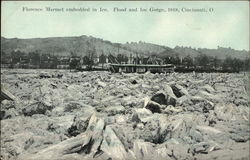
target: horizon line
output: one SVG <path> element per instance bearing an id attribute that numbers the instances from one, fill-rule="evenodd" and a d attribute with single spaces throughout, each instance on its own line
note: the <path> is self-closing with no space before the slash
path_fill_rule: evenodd
<path id="1" fill-rule="evenodd" d="M 6 38 L 5 36 L 1 36 L 1 38 L 10 39 L 20 39 L 24 40 L 33 39 L 38 39 L 55 38 L 72 38 L 81 37 L 83 36 L 90 37 L 103 40 L 104 41 L 108 41 L 112 43 L 124 44 L 129 43 L 141 43 L 139 42 L 146 43 L 156 45 L 164 47 L 168 47 L 172 49 L 176 48 L 176 47 L 189 48 L 196 50 L 201 49 L 217 49 L 221 48 L 230 49 L 238 51 L 243 51 L 250 52 L 250 48 L 249 50 L 245 49 L 236 49 L 229 46 L 227 47 L 223 46 L 219 46 L 218 44 L 217 48 L 207 48 L 197 47 L 189 46 L 175 45 L 175 47 L 174 47 L 170 47 L 166 45 L 158 44 L 150 42 L 142 41 L 143 40 L 135 41 L 128 41 L 124 43 L 119 42 L 115 42 L 101 38 L 95 37 L 91 35 L 80 35 L 76 36 L 56 36 L 40 37 L 24 38 L 12 37 L 8 37 Z"/>

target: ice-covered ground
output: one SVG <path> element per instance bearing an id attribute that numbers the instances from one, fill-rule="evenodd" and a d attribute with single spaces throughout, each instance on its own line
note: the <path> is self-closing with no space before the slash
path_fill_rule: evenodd
<path id="1" fill-rule="evenodd" d="M 141 74 L 132 73 L 128 74 L 114 74 L 107 72 L 72 72 L 61 70 L 1 70 L 1 84 L 16 97 L 15 102 L 5 100 L 1 102 L 1 159 L 53 159 L 129 159 L 245 159 L 249 159 L 249 99 L 247 92 L 249 82 L 246 74 L 242 73 L 237 74 L 215 73 L 189 73 L 153 74 L 149 73 Z"/>

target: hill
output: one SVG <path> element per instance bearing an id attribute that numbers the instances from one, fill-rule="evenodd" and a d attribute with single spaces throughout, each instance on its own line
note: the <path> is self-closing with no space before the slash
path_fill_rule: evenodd
<path id="1" fill-rule="evenodd" d="M 219 59 L 225 59 L 227 57 L 235 58 L 243 60 L 250 57 L 249 52 L 245 50 L 236 50 L 231 48 L 227 48 L 219 47 L 217 49 L 213 49 L 201 48 L 196 49 L 189 47 L 182 47 L 176 46 L 174 49 L 175 52 L 185 57 L 186 56 L 188 55 L 192 57 L 195 57 L 201 54 L 204 54 L 208 56 L 217 57 Z"/>
<path id="2" fill-rule="evenodd" d="M 220 59 L 224 59 L 228 56 L 231 56 L 233 58 L 244 59 L 249 58 L 249 51 L 242 50 L 240 51 L 229 48 L 225 48 L 219 47 L 216 49 L 202 49 L 200 48 L 196 49 L 189 47 L 181 47 L 177 46 L 173 49 L 169 47 L 150 43 L 142 42 L 133 42 L 122 44 L 118 43 L 114 43 L 98 38 L 83 35 L 78 37 L 60 37 L 42 38 L 22 39 L 16 38 L 8 39 L 1 36 L 1 52 L 6 52 L 4 53 L 9 54 L 13 51 L 19 51 L 27 53 L 37 51 L 41 53 L 65 56 L 69 56 L 72 54 L 80 56 L 85 56 L 91 51 L 93 51 L 99 55 L 103 54 L 107 55 L 110 54 L 114 55 L 121 54 L 129 56 L 130 55 L 146 55 L 144 56 L 156 55 L 163 58 L 166 57 L 176 55 L 184 57 L 188 55 L 192 57 L 195 57 L 201 54 L 205 54 L 209 56 L 215 56 Z"/>
<path id="3" fill-rule="evenodd" d="M 90 51 L 96 51 L 97 54 L 102 54 L 102 53 L 106 55 L 111 54 L 116 55 L 118 54 L 118 50 L 119 44 L 112 43 L 108 41 L 104 41 L 104 40 L 92 37 L 85 36 L 81 36 L 79 37 L 61 37 L 45 38 L 23 39 L 16 39 L 18 38 L 11 39 L 1 38 L 2 40 L 1 44 L 2 46 L 2 51 L 8 54 L 12 52 L 10 51 L 17 50 L 27 53 L 36 51 L 37 50 L 41 52 L 42 53 L 51 54 L 55 55 L 68 56 L 72 53 L 79 56 L 83 56 L 85 55 Z M 132 54 L 132 52 L 124 49 L 120 48 L 119 53 L 127 55 Z"/>

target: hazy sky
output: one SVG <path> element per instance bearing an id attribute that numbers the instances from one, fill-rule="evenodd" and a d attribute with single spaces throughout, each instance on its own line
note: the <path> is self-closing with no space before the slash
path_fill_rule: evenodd
<path id="1" fill-rule="evenodd" d="M 177 1 L 167 2 L 157 2 L 153 1 L 139 2 L 103 2 L 99 1 L 91 2 L 81 1 L 69 2 L 38 2 L 32 1 L 14 2 L 12 1 L 8 2 L 4 1 L 2 4 L 2 15 L 1 20 L 2 36 L 6 38 L 27 38 L 77 36 L 83 35 L 92 36 L 115 42 L 124 43 L 134 41 L 141 41 L 173 47 L 177 45 L 182 46 L 189 46 L 199 48 L 217 48 L 217 46 L 249 50 L 249 2 L 245 1 L 238 2 L 228 1 L 215 2 L 217 1 L 199 2 L 192 1 L 190 2 Z M 162 8 L 168 10 L 168 8 L 178 8 L 180 12 L 113 12 L 114 7 L 123 8 L 147 8 Z M 81 8 L 97 8 L 98 12 L 66 12 L 66 8 Z M 181 12 L 182 8 L 191 9 L 205 8 L 208 12 Z M 50 12 L 46 11 L 46 7 L 55 8 L 64 8 L 64 11 Z M 44 11 L 27 11 L 22 7 L 33 8 L 39 8 Z M 108 12 L 99 12 L 99 9 L 100 7 L 108 9 Z M 209 11 L 210 8 L 214 8 L 212 12 Z"/>

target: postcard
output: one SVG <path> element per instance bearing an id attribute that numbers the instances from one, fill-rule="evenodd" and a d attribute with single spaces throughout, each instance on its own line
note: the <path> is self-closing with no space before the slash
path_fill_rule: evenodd
<path id="1" fill-rule="evenodd" d="M 249 159 L 249 115 L 250 93 L 249 10 L 249 1 L 243 1 L 1 1 L 1 108 L 0 112 L 1 130 L 1 160 L 21 159 L 46 160 L 72 160 L 92 159 L 105 160 L 131 160 L 168 159 L 172 160 L 187 159 Z"/>

